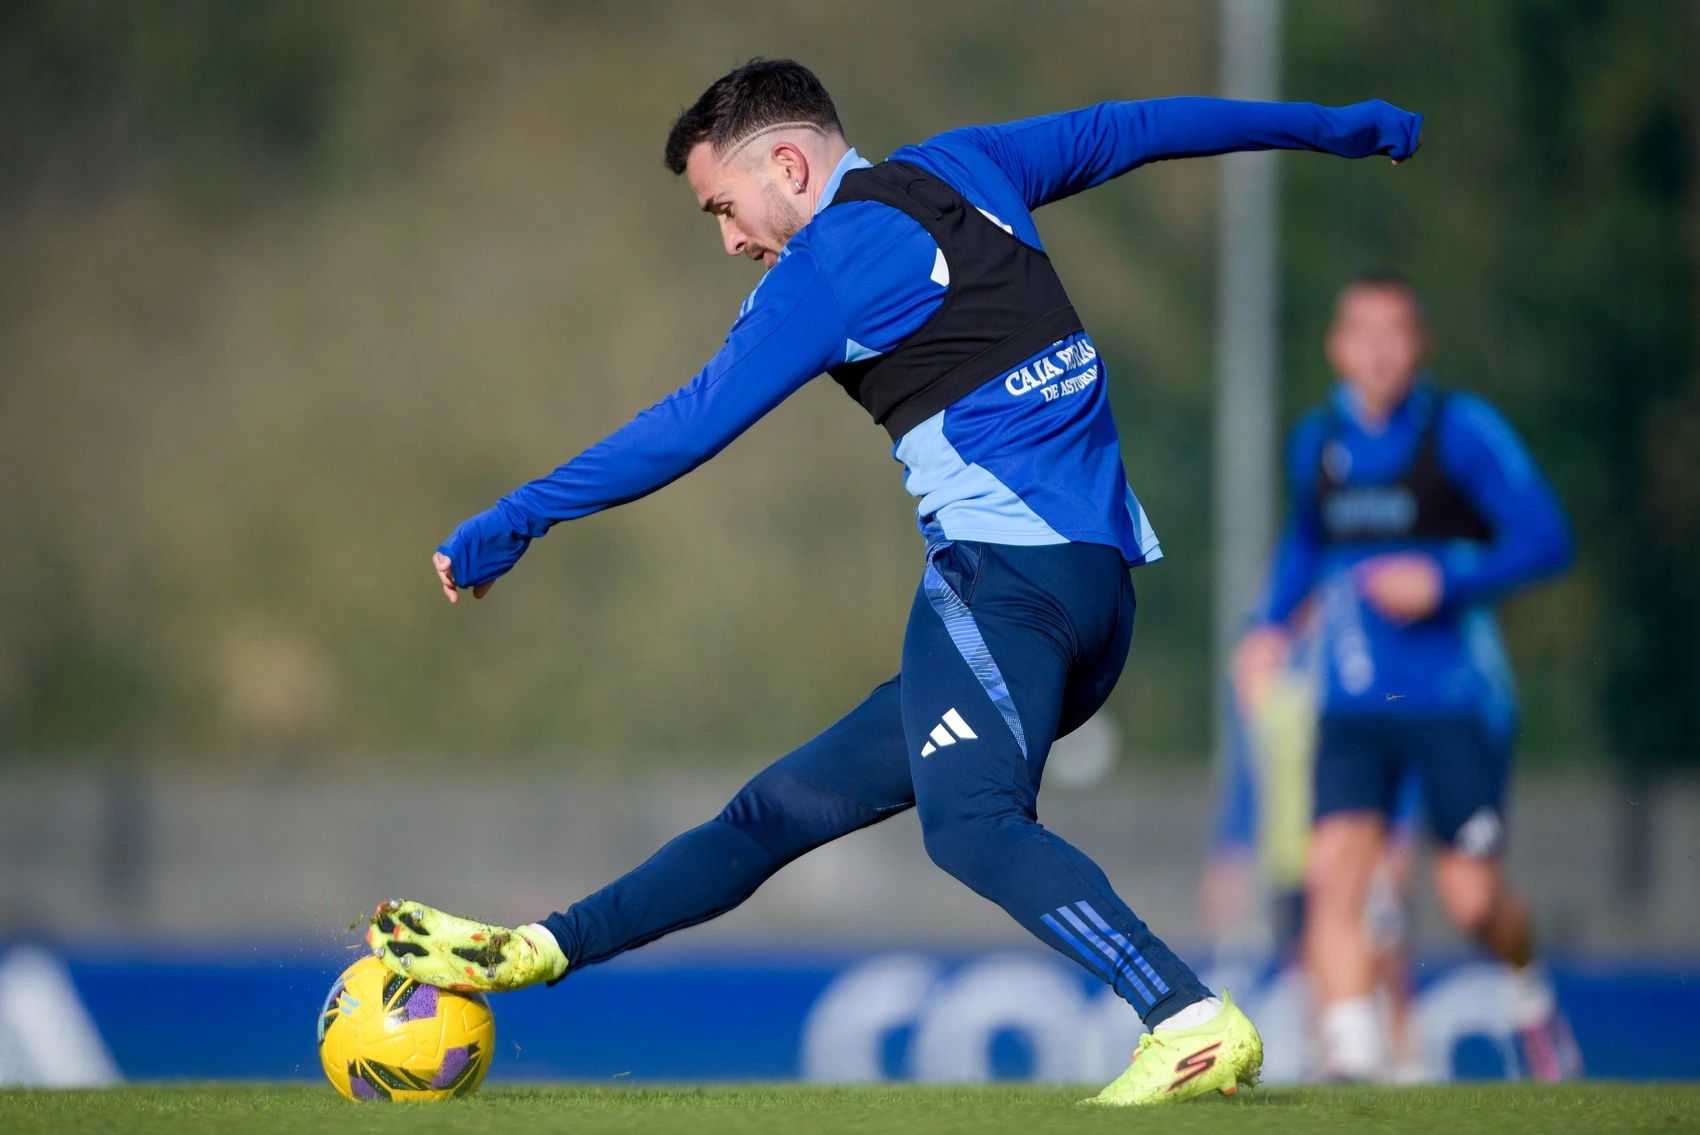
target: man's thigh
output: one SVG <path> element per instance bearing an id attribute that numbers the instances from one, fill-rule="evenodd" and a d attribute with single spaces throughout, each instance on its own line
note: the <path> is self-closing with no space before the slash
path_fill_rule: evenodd
<path id="1" fill-rule="evenodd" d="M 1075 667 L 1064 695 L 1057 728 L 1057 737 L 1064 737 L 1075 731 L 1102 708 L 1119 681 L 1128 658 L 1135 622 L 1136 600 L 1131 581 L 1124 572 L 1119 582 L 1115 621 L 1098 654 Z"/>
<path id="2" fill-rule="evenodd" d="M 930 570 L 911 610 L 904 644 L 901 700 L 911 774 L 924 825 L 982 816 L 1008 807 L 1032 814 L 1040 767 L 1052 741 L 1068 679 L 1068 658 L 1044 620 L 1012 616 L 976 572 L 982 566 L 973 559 L 973 549 L 954 545 L 939 558 L 944 571 Z"/>
<path id="3" fill-rule="evenodd" d="M 856 802 L 881 813 L 894 812 L 913 805 L 915 799 L 905 741 L 901 705 L 901 676 L 883 683 L 852 711 L 814 738 L 772 764 L 756 781 L 775 773 Z"/>

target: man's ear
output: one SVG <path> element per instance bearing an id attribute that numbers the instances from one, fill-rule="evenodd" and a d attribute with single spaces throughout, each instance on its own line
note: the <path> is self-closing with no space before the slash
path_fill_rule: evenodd
<path id="1" fill-rule="evenodd" d="M 778 164 L 786 180 L 800 192 L 808 183 L 809 169 L 807 157 L 795 144 L 788 142 L 780 142 L 770 152 L 770 159 Z"/>

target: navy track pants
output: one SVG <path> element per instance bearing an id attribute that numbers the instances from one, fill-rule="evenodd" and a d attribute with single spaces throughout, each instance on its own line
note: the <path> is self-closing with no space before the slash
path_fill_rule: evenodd
<path id="1" fill-rule="evenodd" d="M 1002 908 L 1039 938 L 1111 985 L 1152 1025 L 1209 993 L 1193 973 L 1120 899 L 1097 864 L 1036 820 L 1036 797 L 1052 740 L 1080 726 L 1104 703 L 1124 667 L 1133 627 L 1136 598 L 1118 550 L 1104 545 L 1069 544 L 1032 547 L 956 542 L 933 548 L 908 621 L 900 675 L 882 685 L 844 718 L 752 779 L 716 818 L 674 839 L 638 868 L 546 922 L 575 968 L 590 965 L 737 907 L 780 867 L 814 848 L 915 806 L 933 863 Z"/>

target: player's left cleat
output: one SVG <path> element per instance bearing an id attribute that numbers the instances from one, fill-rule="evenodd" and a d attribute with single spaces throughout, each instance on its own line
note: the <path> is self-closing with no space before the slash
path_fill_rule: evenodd
<path id="1" fill-rule="evenodd" d="M 1257 1030 L 1224 989 L 1221 1010 L 1209 1022 L 1182 1030 L 1159 1027 L 1140 1037 L 1139 1046 L 1127 1070 L 1096 1097 L 1082 1102 L 1113 1106 L 1133 1106 L 1180 1102 L 1213 1092 L 1231 1096 L 1242 1086 L 1256 1085 L 1264 1058 L 1261 1038 Z"/>
<path id="2" fill-rule="evenodd" d="M 565 975 L 569 962 L 552 936 L 531 926 L 511 929 L 460 918 L 412 901 L 392 900 L 379 905 L 369 921 L 365 942 L 390 971 L 428 985 L 459 991 L 503 992 L 557 979 Z"/>

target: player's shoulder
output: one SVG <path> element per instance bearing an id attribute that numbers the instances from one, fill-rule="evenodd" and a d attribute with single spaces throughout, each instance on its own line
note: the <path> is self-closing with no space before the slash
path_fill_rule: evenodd
<path id="1" fill-rule="evenodd" d="M 901 210 L 880 202 L 862 200 L 833 204 L 816 215 L 803 231 L 824 257 L 836 253 L 857 253 L 871 247 L 877 248 L 895 235 L 910 236 L 917 233 L 930 242 L 921 225 Z M 977 205 L 989 178 L 997 172 L 982 152 L 954 137 L 962 131 L 950 131 L 917 144 L 902 146 L 883 161 L 907 163 L 942 181 Z"/>
<path id="2" fill-rule="evenodd" d="M 1289 430 L 1286 451 L 1286 470 L 1290 491 L 1305 493 L 1314 485 L 1322 459 L 1322 452 L 1332 429 L 1332 415 L 1326 403 L 1319 403 L 1306 409 Z"/>
<path id="3" fill-rule="evenodd" d="M 1464 430 L 1480 430 L 1498 427 L 1510 427 L 1508 421 L 1501 411 L 1485 396 L 1473 390 L 1455 387 L 1446 387 L 1438 389 L 1440 422 L 1444 425 Z"/>
<path id="4" fill-rule="evenodd" d="M 892 206 L 872 201 L 848 201 L 823 209 L 793 239 L 819 267 L 846 317 L 863 334 L 871 333 L 866 321 L 881 322 L 881 314 L 937 298 L 947 281 L 938 266 L 939 249 L 918 221 Z"/>
<path id="5" fill-rule="evenodd" d="M 907 160 L 920 165 L 939 176 L 951 181 L 971 175 L 973 166 L 993 161 L 988 151 L 992 138 L 985 127 L 970 126 L 952 129 L 934 135 L 919 143 L 903 147 L 892 155 L 892 160 Z"/>
<path id="6" fill-rule="evenodd" d="M 1485 460 L 1495 462 L 1508 472 L 1516 472 L 1528 464 L 1529 459 L 1523 442 L 1507 417 L 1485 396 L 1467 389 L 1447 388 L 1441 394 L 1437 424 L 1441 458 L 1447 466 L 1469 466 Z"/>
<path id="7" fill-rule="evenodd" d="M 1005 164 L 1018 158 L 1028 149 L 1022 140 L 1039 127 L 1063 117 L 1060 113 L 1001 123 L 963 126 L 933 135 L 912 149 L 940 157 L 960 165 L 965 171 L 980 174 L 991 168 L 1003 173 Z"/>
<path id="8" fill-rule="evenodd" d="M 1495 447 L 1520 444 L 1515 430 L 1503 412 L 1485 396 L 1471 390 L 1451 387 L 1439 390 L 1438 425 L 1446 440 L 1477 443 Z"/>
<path id="9" fill-rule="evenodd" d="M 830 272 L 847 262 L 879 254 L 882 248 L 889 249 L 893 242 L 931 241 L 920 224 L 894 207 L 876 201 L 860 200 L 834 204 L 818 213 L 793 239 L 792 244 L 800 244 L 824 270 Z"/>
<path id="10" fill-rule="evenodd" d="M 925 281 L 938 248 L 921 224 L 899 210 L 875 201 L 851 201 L 826 208 L 792 239 L 811 256 L 842 301 L 854 305 L 902 285 L 917 274 Z"/>
<path id="11" fill-rule="evenodd" d="M 1289 452 L 1294 455 L 1318 453 L 1332 429 L 1335 413 L 1329 401 L 1325 400 L 1308 407 L 1302 412 L 1289 431 Z"/>
<path id="12" fill-rule="evenodd" d="M 907 146 L 894 153 L 889 160 L 908 161 L 946 183 L 994 223 L 1033 248 L 1043 251 L 1044 246 L 1022 193 L 1010 174 L 989 151 L 971 137 L 983 127 L 966 127 L 936 135 L 917 145 Z"/>

